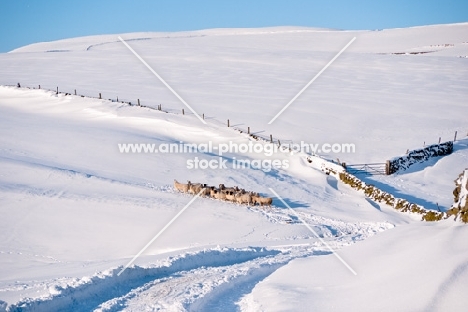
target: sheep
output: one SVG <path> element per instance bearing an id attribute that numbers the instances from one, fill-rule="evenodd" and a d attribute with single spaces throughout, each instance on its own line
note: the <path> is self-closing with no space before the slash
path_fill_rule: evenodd
<path id="1" fill-rule="evenodd" d="M 249 193 L 244 189 L 239 189 L 238 192 L 242 194 L 244 194 Z"/>
<path id="2" fill-rule="evenodd" d="M 251 204 L 252 202 L 252 196 L 249 194 L 242 194 L 241 192 L 237 192 L 235 195 L 235 200 L 240 204 Z"/>
<path id="3" fill-rule="evenodd" d="M 188 184 L 179 183 L 178 181 L 174 179 L 174 186 L 176 190 L 183 193 L 187 193 L 189 189 L 190 185 L 190 182 L 188 182 Z"/>
<path id="4" fill-rule="evenodd" d="M 205 189 L 207 185 L 205 184 L 198 183 L 192 184 L 189 180 L 188 182 L 189 187 L 188 189 L 188 193 L 195 195 L 199 194 L 202 190 L 203 189 Z"/>
<path id="5" fill-rule="evenodd" d="M 239 189 L 237 186 L 233 187 L 227 187 L 223 184 L 219 184 L 219 190 L 225 192 L 223 193 L 232 192 L 234 193 L 240 190 Z"/>
<path id="6" fill-rule="evenodd" d="M 221 192 L 219 192 L 216 197 L 216 199 L 223 200 L 227 200 L 226 196 L 227 195 Z"/>
<path id="7" fill-rule="evenodd" d="M 211 190 L 210 194 L 212 198 L 222 200 L 226 200 L 226 194 L 220 191 L 221 190 L 213 189 L 215 190 Z"/>
<path id="8" fill-rule="evenodd" d="M 227 191 L 223 191 L 223 192 L 226 196 L 226 200 L 233 202 L 237 199 L 235 199 L 235 194 L 237 194 L 233 191 L 229 190 Z"/>
<path id="9" fill-rule="evenodd" d="M 227 187 L 223 184 L 219 184 L 219 189 L 217 189 L 213 186 L 208 186 L 207 184 L 197 183 L 191 183 L 189 180 L 187 184 L 178 183 L 174 178 L 174 188 L 180 192 L 189 193 L 195 195 L 199 194 L 202 196 L 207 196 L 216 199 L 221 200 L 225 200 L 233 202 L 237 202 L 239 204 L 250 204 L 271 207 L 273 199 L 268 197 L 262 197 L 256 192 L 247 191 L 236 186 L 234 187 Z"/>
<path id="10" fill-rule="evenodd" d="M 211 195 L 211 191 L 215 189 L 215 187 L 213 186 L 207 186 L 204 188 L 204 192 L 203 190 L 202 195 L 206 197 L 210 197 Z"/>
<path id="11" fill-rule="evenodd" d="M 268 207 L 271 207 L 272 201 L 273 199 L 269 197 L 253 196 L 252 197 L 254 204 L 258 204 L 263 207 L 264 205 L 268 205 Z"/>

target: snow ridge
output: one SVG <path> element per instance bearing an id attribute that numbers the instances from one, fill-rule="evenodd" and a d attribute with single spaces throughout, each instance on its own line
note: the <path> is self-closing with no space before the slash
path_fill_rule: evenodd
<path id="1" fill-rule="evenodd" d="M 212 268 L 237 264 L 250 261 L 259 258 L 266 258 L 277 255 L 280 251 L 253 247 L 240 249 L 218 248 L 203 251 L 183 254 L 163 261 L 151 267 L 142 267 L 136 266 L 128 268 L 119 276 L 120 267 L 97 273 L 93 276 L 72 280 L 65 284 L 49 286 L 49 296 L 35 299 L 29 298 L 24 299 L 9 307 L 6 311 L 47 311 L 67 309 L 77 311 L 88 311 L 95 308 L 101 303 L 111 299 L 120 297 L 128 293 L 133 289 L 144 285 L 152 281 L 167 278 L 174 274 L 199 268 Z"/>

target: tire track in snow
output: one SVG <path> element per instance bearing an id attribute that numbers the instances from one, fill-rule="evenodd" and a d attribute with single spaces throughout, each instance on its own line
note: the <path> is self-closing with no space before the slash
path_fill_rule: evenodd
<path id="1" fill-rule="evenodd" d="M 219 248 L 185 254 L 170 258 L 150 267 L 129 267 L 122 275 L 116 276 L 121 267 L 102 272 L 90 277 L 85 277 L 62 284 L 50 285 L 49 290 L 50 295 L 34 299 L 30 298 L 23 299 L 9 307 L 7 311 L 49 311 L 62 310 L 85 311 L 93 310 L 103 303 L 112 299 L 122 297 L 135 289 L 153 281 L 176 276 L 191 270 L 203 268 L 214 268 L 239 264 L 256 259 L 273 257 L 281 253 L 279 250 L 270 250 L 254 247 L 241 249 Z"/>
<path id="2" fill-rule="evenodd" d="M 217 268 L 202 268 L 189 271 L 177 276 L 156 280 L 134 290 L 122 297 L 113 299 L 100 305 L 96 310 L 104 312 L 112 312 L 124 309 L 129 311 L 158 310 L 203 311 L 225 311 L 236 310 L 236 303 L 242 295 L 250 292 L 254 285 L 288 262 L 257 265 L 254 260 L 242 264 Z"/>
<path id="3" fill-rule="evenodd" d="M 150 282 L 138 288 L 119 298 L 114 298 L 100 305 L 96 310 L 110 312 L 124 310 L 129 311 L 157 310 L 166 311 L 238 311 L 237 302 L 245 295 L 251 292 L 254 286 L 275 271 L 293 259 L 314 255 L 330 254 L 326 251 L 317 251 L 311 248 L 296 248 L 286 250 L 273 256 L 256 258 L 249 261 L 221 267 L 199 268 Z"/>
<path id="4" fill-rule="evenodd" d="M 286 261 L 282 261 L 272 264 L 266 264 L 251 268 L 243 275 L 237 277 L 228 283 L 222 284 L 205 296 L 192 304 L 188 309 L 188 311 L 222 311 L 226 312 L 231 311 L 238 311 L 239 309 L 237 302 L 245 295 L 249 294 L 257 284 L 266 278 L 280 268 L 288 263 L 293 259 L 289 259 Z"/>

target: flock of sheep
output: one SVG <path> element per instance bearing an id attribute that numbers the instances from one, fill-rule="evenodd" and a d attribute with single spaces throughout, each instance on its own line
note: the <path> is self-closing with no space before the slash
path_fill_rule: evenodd
<path id="1" fill-rule="evenodd" d="M 272 202 L 272 198 L 268 197 L 261 197 L 258 193 L 245 191 L 244 189 L 239 189 L 237 186 L 233 187 L 225 187 L 224 184 L 220 184 L 218 188 L 206 184 L 196 183 L 191 183 L 189 180 L 187 184 L 180 183 L 174 179 L 174 186 L 177 191 L 184 193 L 188 193 L 194 195 L 200 194 L 200 196 L 209 197 L 216 199 L 228 201 L 240 204 L 255 205 L 266 206 L 271 207 Z"/>

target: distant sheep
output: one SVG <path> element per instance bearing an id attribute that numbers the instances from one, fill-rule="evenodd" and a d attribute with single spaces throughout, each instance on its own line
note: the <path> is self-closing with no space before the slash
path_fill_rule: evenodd
<path id="1" fill-rule="evenodd" d="M 219 190 L 215 189 L 211 191 L 211 197 L 215 199 L 224 200 L 226 200 L 226 194 Z"/>
<path id="2" fill-rule="evenodd" d="M 254 205 L 257 204 L 258 204 L 263 207 L 264 205 L 268 205 L 268 207 L 271 207 L 272 201 L 273 199 L 269 197 L 253 196 L 252 197 Z"/>
<path id="3" fill-rule="evenodd" d="M 176 190 L 183 193 L 187 193 L 189 191 L 190 183 L 190 182 L 187 184 L 180 183 L 176 180 L 174 178 L 174 186 Z"/>
<path id="4" fill-rule="evenodd" d="M 239 188 L 237 186 L 233 187 L 227 187 L 223 184 L 219 184 L 219 190 L 220 190 L 226 193 L 227 192 L 235 192 L 239 191 Z"/>
<path id="5" fill-rule="evenodd" d="M 223 193 L 226 194 L 226 200 L 233 202 L 235 202 L 236 198 L 235 200 L 235 195 L 236 193 L 232 190 L 224 190 Z"/>
<path id="6" fill-rule="evenodd" d="M 191 183 L 189 180 L 187 184 L 180 183 L 174 180 L 174 186 L 179 192 L 188 193 L 194 195 L 200 194 L 202 196 L 210 197 L 214 199 L 228 201 L 239 204 L 253 205 L 266 206 L 271 207 L 273 199 L 269 197 L 262 197 L 256 192 L 247 191 L 236 186 L 232 187 L 227 187 L 223 184 L 219 184 L 219 188 L 205 184 L 199 183 Z"/>
<path id="7" fill-rule="evenodd" d="M 252 197 L 251 195 L 247 193 L 248 194 L 243 194 L 239 192 L 235 194 L 235 198 L 238 204 L 246 204 L 248 205 L 252 203 Z"/>
<path id="8" fill-rule="evenodd" d="M 204 189 L 204 190 L 201 195 L 206 197 L 210 197 L 211 195 L 211 191 L 215 189 L 215 187 L 213 186 L 206 186 Z"/>
<path id="9" fill-rule="evenodd" d="M 207 185 L 205 184 L 198 183 L 192 184 L 189 180 L 188 182 L 189 187 L 188 189 L 188 193 L 195 195 L 199 194 L 202 190 L 203 189 L 207 187 Z"/>

